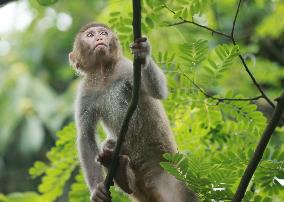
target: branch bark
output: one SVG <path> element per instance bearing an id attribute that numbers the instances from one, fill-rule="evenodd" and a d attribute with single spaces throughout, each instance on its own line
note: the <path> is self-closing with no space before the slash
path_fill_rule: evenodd
<path id="1" fill-rule="evenodd" d="M 138 105 L 139 94 L 141 75 L 141 65 L 143 61 L 141 59 L 135 58 L 133 63 L 134 67 L 133 76 L 134 78 L 132 99 L 127 111 L 126 115 L 123 121 L 122 127 L 121 127 L 117 142 L 112 159 L 110 167 L 108 169 L 108 173 L 105 180 L 105 186 L 108 191 L 110 187 L 113 183 L 113 179 L 115 175 L 117 167 L 118 167 L 119 156 L 123 142 L 124 142 L 125 136 L 128 130 L 130 120 Z M 133 28 L 134 42 L 137 38 L 141 38 L 141 4 L 140 0 L 134 0 L 132 1 L 133 7 Z"/>
<path id="2" fill-rule="evenodd" d="M 239 185 L 235 194 L 232 201 L 235 202 L 240 202 L 243 198 L 249 183 L 262 157 L 267 145 L 281 118 L 281 116 L 284 110 L 284 93 L 282 93 L 282 94 L 277 100 L 276 98 L 277 104 L 271 119 L 262 135 L 262 136 L 250 161 L 243 175 Z"/>

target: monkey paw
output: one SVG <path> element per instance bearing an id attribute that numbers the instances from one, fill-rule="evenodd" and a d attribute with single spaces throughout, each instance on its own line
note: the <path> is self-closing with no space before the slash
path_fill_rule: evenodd
<path id="1" fill-rule="evenodd" d="M 91 202 L 111 202 L 111 199 L 110 192 L 107 190 L 106 189 L 103 182 L 102 182 L 97 185 L 97 186 L 93 191 L 91 195 Z"/>
<path id="2" fill-rule="evenodd" d="M 100 164 L 106 167 L 108 167 L 110 165 L 112 156 L 113 150 L 106 147 L 102 149 L 104 150 L 98 155 L 97 160 Z"/>
<path id="3" fill-rule="evenodd" d="M 150 43 L 149 45 L 147 38 L 145 37 L 140 38 L 136 39 L 134 43 L 130 46 L 132 54 L 134 54 L 134 57 L 137 58 L 146 59 L 150 54 Z"/>

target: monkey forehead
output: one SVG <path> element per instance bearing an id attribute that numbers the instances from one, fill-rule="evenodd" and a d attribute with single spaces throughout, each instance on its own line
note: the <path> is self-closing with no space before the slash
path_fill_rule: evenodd
<path id="1" fill-rule="evenodd" d="M 111 31 L 104 27 L 98 26 L 96 27 L 91 27 L 86 30 L 85 29 L 85 33 L 90 32 L 98 32 L 105 31 L 109 33 L 111 32 Z"/>
<path id="2" fill-rule="evenodd" d="M 84 32 L 90 28 L 93 27 L 102 27 L 110 31 L 111 31 L 111 28 L 106 25 L 102 23 L 96 23 L 92 22 L 94 23 L 89 23 L 82 27 L 79 32 Z"/>

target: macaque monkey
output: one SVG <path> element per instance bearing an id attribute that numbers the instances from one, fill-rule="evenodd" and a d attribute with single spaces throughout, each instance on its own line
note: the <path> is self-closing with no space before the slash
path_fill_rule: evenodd
<path id="1" fill-rule="evenodd" d="M 117 37 L 107 25 L 92 23 L 82 27 L 75 39 L 73 50 L 69 55 L 70 64 L 83 76 L 78 89 L 75 116 L 78 133 L 78 145 L 79 157 L 84 173 L 85 178 L 91 193 L 91 201 L 100 201 L 105 202 L 110 201 L 110 193 L 104 188 L 103 166 L 109 166 L 112 153 L 125 115 L 132 96 L 133 80 L 133 63 L 123 56 L 120 44 Z M 134 56 L 146 60 L 142 67 L 140 96 L 138 106 L 131 119 L 120 157 L 118 169 L 114 180 L 121 189 L 140 202 L 192 202 L 198 201 L 197 196 L 182 183 L 163 170 L 158 163 L 163 160 L 162 153 L 176 153 L 177 149 L 166 114 L 160 100 L 167 98 L 166 78 L 150 56 L 150 46 L 147 38 L 139 38 L 131 47 Z M 100 150 L 96 140 L 96 126 L 101 120 L 108 134 L 108 138 Z"/>

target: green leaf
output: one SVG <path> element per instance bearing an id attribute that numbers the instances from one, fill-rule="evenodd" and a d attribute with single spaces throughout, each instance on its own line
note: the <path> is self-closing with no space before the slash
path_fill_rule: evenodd
<path id="1" fill-rule="evenodd" d="M 62 130 L 57 133 L 58 139 L 55 146 L 48 152 L 47 156 L 50 163 L 49 165 L 45 165 L 44 163 L 36 162 L 33 168 L 30 169 L 30 173 L 34 176 L 38 176 L 44 174 L 41 184 L 39 186 L 39 190 L 42 195 L 43 199 L 47 201 L 53 201 L 63 194 L 63 189 L 66 183 L 70 178 L 72 173 L 76 167 L 78 167 L 77 151 L 75 143 L 76 135 L 76 130 L 74 124 L 70 124 Z"/>

